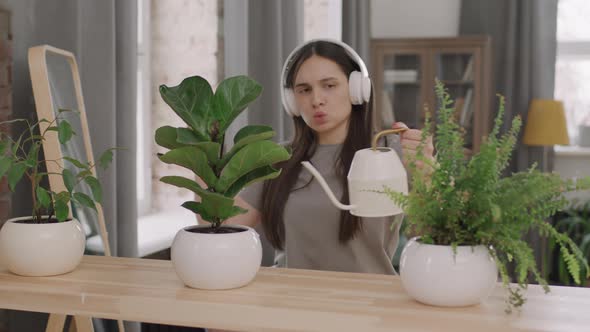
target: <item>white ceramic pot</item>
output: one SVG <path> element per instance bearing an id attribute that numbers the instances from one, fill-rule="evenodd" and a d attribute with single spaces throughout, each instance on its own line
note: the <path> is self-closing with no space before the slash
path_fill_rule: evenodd
<path id="1" fill-rule="evenodd" d="M 404 247 L 400 260 L 400 273 L 403 286 L 407 293 L 418 301 L 429 305 L 454 307 L 475 305 L 487 298 L 497 283 L 498 277 L 497 267 L 486 246 L 458 246 L 455 255 L 451 246 L 421 244 L 417 238 L 413 238 Z"/>
<path id="2" fill-rule="evenodd" d="M 177 274 L 182 281 L 189 287 L 203 289 L 228 289 L 240 287 L 249 283 L 255 276 L 260 266 L 262 258 L 262 250 L 261 243 L 258 233 L 250 227 L 237 225 L 231 225 L 230 227 L 238 228 L 244 231 L 233 233 L 225 233 L 211 234 L 191 232 L 191 230 L 210 227 L 209 225 L 188 226 L 178 232 L 171 247 L 171 259 Z"/>
<path id="3" fill-rule="evenodd" d="M 79 264 L 84 253 L 85 243 L 85 236 L 80 223 L 76 220 L 54 223 L 35 224 L 31 223 L 22 223 L 23 220 L 32 219 L 28 216 L 6 220 L 0 232 L 0 252 L 8 270 L 16 274 L 26 276 L 49 276 L 67 273 L 75 269 Z"/>

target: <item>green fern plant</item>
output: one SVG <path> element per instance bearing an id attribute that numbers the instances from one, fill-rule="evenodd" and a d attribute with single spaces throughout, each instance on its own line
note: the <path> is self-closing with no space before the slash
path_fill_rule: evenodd
<path id="1" fill-rule="evenodd" d="M 579 180 L 575 183 L 570 180 L 563 180 L 556 174 L 540 172 L 534 166 L 528 170 L 503 177 L 503 171 L 507 166 L 516 143 L 521 124 L 521 117 L 514 118 L 508 132 L 500 135 L 504 110 L 504 98 L 499 95 L 500 107 L 491 132 L 480 147 L 480 151 L 467 160 L 464 154 L 464 131 L 455 121 L 453 102 L 443 84 L 436 80 L 436 94 L 440 104 L 436 128 L 432 130 L 431 117 L 427 116 L 420 146 L 417 150 L 416 158 L 409 163 L 411 190 L 405 195 L 385 189 L 386 194 L 404 209 L 408 221 L 407 229 L 421 236 L 420 241 L 429 244 L 457 246 L 487 246 L 498 267 L 503 284 L 509 291 L 507 311 L 524 304 L 525 300 L 523 293 L 527 286 L 527 281 L 530 275 L 548 292 L 549 287 L 537 268 L 532 249 L 522 238 L 530 229 L 537 229 L 541 235 L 549 237 L 559 246 L 568 270 L 577 284 L 581 283 L 580 272 L 583 268 L 588 277 L 588 264 L 579 248 L 567 235 L 560 233 L 545 220 L 566 206 L 568 202 L 561 193 L 590 187 L 590 178 Z M 428 135 L 435 135 L 436 161 L 431 161 L 424 156 L 423 150 Z M 517 285 L 510 285 L 509 264 L 514 264 Z M 428 165 L 423 168 L 416 167 L 418 160 Z"/>
<path id="2" fill-rule="evenodd" d="M 239 114 L 260 95 L 262 88 L 257 82 L 245 76 L 230 77 L 222 81 L 214 93 L 208 81 L 198 75 L 183 80 L 180 85 L 174 87 L 160 86 L 161 97 L 186 124 L 186 127 L 177 128 L 169 126 L 164 126 L 157 129 L 155 136 L 156 143 L 170 151 L 159 155 L 160 160 L 168 164 L 174 164 L 188 169 L 205 182 L 205 188 L 194 180 L 179 176 L 167 176 L 160 178 L 162 182 L 192 191 L 201 198 L 201 202 L 187 201 L 182 206 L 200 215 L 203 220 L 211 223 L 213 232 L 217 232 L 223 221 L 233 216 L 247 212 L 243 208 L 234 205 L 234 197 L 245 186 L 258 181 L 275 178 L 280 174 L 280 169 L 275 169 L 274 165 L 290 158 L 290 153 L 282 146 L 270 140 L 275 134 L 271 127 L 256 125 L 245 126 L 236 133 L 233 147 L 228 151 L 224 151 L 225 132 Z"/>
<path id="3" fill-rule="evenodd" d="M 577 244 L 584 255 L 586 261 L 590 261 L 590 200 L 583 203 L 574 204 L 563 212 L 564 217 L 556 222 L 555 227 L 557 230 L 566 234 Z M 569 274 L 566 261 L 562 256 L 556 255 L 554 261 L 550 264 L 554 266 L 552 270 L 555 274 L 554 278 L 562 285 L 571 286 L 576 285 L 573 279 Z M 582 281 L 586 280 L 588 271 L 583 266 L 579 274 Z M 552 254 L 556 246 L 556 242 L 552 239 L 549 243 L 549 250 Z"/>

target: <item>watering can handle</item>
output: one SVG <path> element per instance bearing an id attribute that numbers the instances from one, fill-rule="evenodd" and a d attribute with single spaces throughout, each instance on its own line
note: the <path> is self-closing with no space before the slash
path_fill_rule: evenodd
<path id="1" fill-rule="evenodd" d="M 373 138 L 372 146 L 372 150 L 376 150 L 377 146 L 377 143 L 380 137 L 384 135 L 398 133 L 402 133 L 408 130 L 408 128 L 399 128 L 397 129 L 389 129 L 378 132 Z"/>

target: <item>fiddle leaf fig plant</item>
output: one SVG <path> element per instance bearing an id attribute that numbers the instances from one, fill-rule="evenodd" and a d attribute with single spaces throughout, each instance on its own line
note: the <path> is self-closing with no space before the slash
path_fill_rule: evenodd
<path id="1" fill-rule="evenodd" d="M 549 288 L 537 267 L 533 250 L 523 237 L 531 230 L 537 230 L 558 245 L 568 271 L 578 285 L 582 280 L 580 271 L 585 271 L 585 278 L 590 277 L 588 263 L 579 248 L 567 235 L 559 232 L 545 220 L 568 205 L 564 192 L 590 188 L 590 177 L 574 181 L 561 179 L 558 174 L 542 172 L 536 169 L 536 165 L 527 170 L 504 176 L 503 171 L 508 165 L 517 141 L 521 123 L 520 117 L 515 117 L 508 132 L 500 134 L 504 113 L 504 99 L 500 95 L 500 107 L 491 133 L 484 140 L 478 153 L 468 160 L 463 153 L 464 140 L 462 128 L 457 124 L 453 102 L 443 84 L 437 80 L 436 91 L 440 107 L 437 113 L 436 127 L 433 133 L 428 115 L 415 159 L 409 163 L 411 191 L 406 195 L 385 189 L 390 198 L 402 207 L 407 217 L 407 228 L 418 235 L 422 243 L 456 247 L 484 245 L 489 249 L 490 256 L 496 261 L 503 285 L 509 290 L 507 311 L 523 305 L 525 301 L 523 293 L 527 286 L 527 282 L 530 276 L 548 292 Z M 424 147 L 430 134 L 434 134 L 436 154 L 436 161 L 432 162 L 424 156 Z M 510 284 L 509 268 L 514 265 L 516 285 Z M 418 168 L 417 161 L 422 161 L 428 167 Z"/>
<path id="2" fill-rule="evenodd" d="M 67 144 L 76 134 L 68 121 L 61 116 L 66 112 L 77 112 L 73 110 L 60 109 L 52 121 L 42 119 L 36 122 L 32 122 L 27 119 L 17 119 L 0 122 L 0 125 L 9 125 L 23 122 L 26 126 L 22 134 L 16 138 L 12 137 L 5 132 L 0 132 L 0 179 L 6 178 L 9 190 L 14 191 L 17 184 L 24 179 L 28 180 L 31 187 L 32 210 L 31 221 L 35 223 L 61 222 L 66 221 L 69 215 L 69 202 L 96 210 L 96 203 L 102 202 L 102 188 L 98 179 L 94 176 L 92 171 L 97 165 L 66 156 L 61 160 L 41 160 L 41 150 L 49 133 L 57 132 L 59 144 Z M 42 180 L 50 175 L 61 176 L 67 190 L 59 192 L 53 191 L 42 184 Z M 99 164 L 106 169 L 111 162 L 114 149 L 108 149 L 99 157 Z M 61 173 L 48 173 L 44 167 L 45 163 L 57 163 L 61 168 Z M 83 182 L 90 188 L 91 196 L 79 190 Z M 73 167 L 64 167 L 64 163 L 70 163 Z"/>
<path id="3" fill-rule="evenodd" d="M 270 140 L 276 134 L 271 127 L 259 125 L 249 125 L 242 128 L 237 132 L 233 140 L 233 147 L 228 151 L 224 151 L 225 134 L 230 125 L 243 110 L 260 95 L 262 88 L 257 82 L 246 76 L 231 77 L 222 81 L 214 92 L 208 81 L 199 75 L 184 79 L 178 86 L 171 87 L 160 85 L 160 96 L 185 123 L 187 127 L 162 126 L 156 130 L 155 139 L 157 144 L 169 150 L 158 157 L 164 163 L 178 165 L 191 171 L 204 182 L 204 187 L 192 179 L 179 176 L 167 176 L 160 178 L 162 182 L 190 190 L 199 196 L 201 201 L 186 201 L 182 206 L 200 215 L 203 220 L 211 223 L 213 229 L 218 229 L 223 221 L 238 214 L 245 213 L 245 209 L 234 205 L 234 197 L 242 189 L 252 183 L 277 177 L 281 171 L 273 166 L 290 158 L 290 153 L 282 146 Z"/>

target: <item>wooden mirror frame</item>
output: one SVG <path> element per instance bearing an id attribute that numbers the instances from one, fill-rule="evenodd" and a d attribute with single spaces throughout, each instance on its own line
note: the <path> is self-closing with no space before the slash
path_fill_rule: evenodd
<path id="1" fill-rule="evenodd" d="M 53 96 L 52 98 L 46 57 L 48 52 L 63 56 L 70 66 L 82 131 L 81 135 L 83 139 L 87 161 L 94 165 L 94 159 L 82 91 L 78 67 L 76 61 L 75 56 L 70 52 L 47 45 L 41 45 L 29 49 L 28 58 L 32 85 L 37 114 L 39 119 L 46 119 L 53 122 L 57 110 L 54 109 Z M 46 163 L 48 173 L 60 173 L 63 168 L 63 155 L 60 143 L 59 144 L 57 132 L 48 131 L 46 140 L 43 144 L 43 150 L 47 160 L 56 160 L 58 163 Z M 98 226 L 104 250 L 106 256 L 111 256 L 111 254 L 103 211 L 101 204 L 97 203 L 96 205 L 98 217 Z M 67 191 L 62 177 L 56 174 L 48 175 L 50 188 L 56 192 Z M 44 122 L 40 124 L 40 130 L 43 131 L 50 125 Z M 96 178 L 96 171 L 93 167 L 92 172 Z M 72 209 L 70 207 L 70 218 Z"/>
<path id="2" fill-rule="evenodd" d="M 49 79 L 47 60 L 47 52 L 63 56 L 70 66 L 80 120 L 87 161 L 94 165 L 94 159 L 81 85 L 79 72 L 76 60 L 73 53 L 48 45 L 42 45 L 29 48 L 28 53 L 28 58 L 31 80 L 38 118 L 53 121 L 55 117 L 55 112 Z M 56 160 L 58 163 L 46 163 L 47 171 L 51 173 L 60 173 L 63 168 L 63 153 L 58 138 L 57 132 L 48 130 L 45 141 L 42 145 L 46 160 Z M 105 256 L 111 256 L 110 248 L 103 210 L 101 204 L 97 202 L 96 204 L 98 227 L 102 242 Z M 51 314 L 45 331 L 63 331 L 66 315 Z M 93 331 L 91 317 L 75 316 L 73 322 L 74 328 L 81 332 Z M 59 192 L 67 190 L 61 176 L 52 174 L 48 175 L 51 191 Z M 40 130 L 43 131 L 50 125 L 45 122 L 40 124 Z M 123 323 L 119 319 L 118 323 L 119 331 L 124 331 Z M 96 171 L 93 167 L 92 173 L 96 178 Z M 71 202 L 69 213 L 72 217 Z"/>

